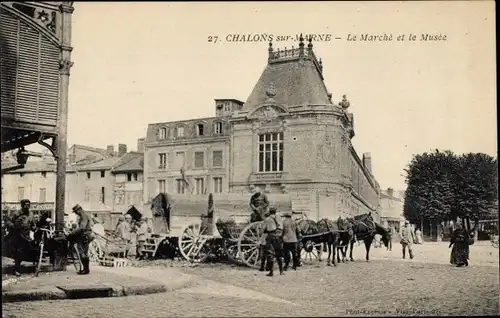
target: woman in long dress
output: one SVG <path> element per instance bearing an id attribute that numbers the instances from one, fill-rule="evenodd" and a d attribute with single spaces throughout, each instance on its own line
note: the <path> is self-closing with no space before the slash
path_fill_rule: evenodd
<path id="1" fill-rule="evenodd" d="M 469 235 L 467 231 L 461 223 L 457 223 L 454 231 L 451 236 L 450 243 L 449 247 L 453 247 L 451 252 L 450 263 L 459 267 L 464 266 L 468 266 L 469 254 Z"/>
<path id="2" fill-rule="evenodd" d="M 423 239 L 421 230 L 418 227 L 416 231 L 415 230 L 416 242 L 414 243 L 419 244 L 423 244 Z"/>

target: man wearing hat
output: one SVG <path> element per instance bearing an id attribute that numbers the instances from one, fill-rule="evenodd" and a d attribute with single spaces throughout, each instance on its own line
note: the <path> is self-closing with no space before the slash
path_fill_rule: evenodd
<path id="1" fill-rule="evenodd" d="M 68 235 L 68 241 L 77 243 L 78 252 L 79 252 L 83 268 L 78 274 L 81 275 L 86 275 L 90 273 L 89 264 L 90 264 L 89 253 L 89 244 L 94 238 L 92 229 L 93 225 L 92 216 L 88 212 L 84 211 L 82 207 L 77 203 L 73 208 L 74 213 L 79 216 L 79 221 L 76 229 L 73 229 Z"/>
<path id="2" fill-rule="evenodd" d="M 300 235 L 300 231 L 298 226 L 296 222 L 292 218 L 292 213 L 288 213 L 283 214 L 284 218 L 283 223 L 283 242 L 284 262 L 285 260 L 284 268 L 285 272 L 287 270 L 290 262 L 290 253 L 292 256 L 292 269 L 296 270 L 298 263 L 298 247 L 297 249 L 298 241 L 298 236 Z"/>
<path id="3" fill-rule="evenodd" d="M 414 257 L 412 250 L 412 245 L 414 241 L 414 234 L 411 228 L 408 220 L 406 220 L 404 226 L 401 230 L 401 240 L 400 242 L 402 246 L 402 253 L 403 259 L 405 259 L 406 249 L 407 248 L 408 248 L 410 259 L 413 259 Z"/>
<path id="4" fill-rule="evenodd" d="M 9 233 L 5 238 L 4 244 L 8 251 L 8 255 L 13 257 L 15 262 L 14 269 L 14 275 L 20 276 L 22 261 L 29 258 L 31 250 L 31 240 L 30 235 L 32 224 L 30 216 L 30 201 L 26 199 L 20 200 L 21 210 L 14 212 L 6 222 L 6 227 Z"/>
<path id="5" fill-rule="evenodd" d="M 269 215 L 264 220 L 264 233 L 267 234 L 266 239 L 265 256 L 266 254 L 267 267 L 269 271 L 268 276 L 273 276 L 274 262 L 274 258 L 276 257 L 281 275 L 283 274 L 283 270 L 282 255 L 283 249 L 282 244 L 283 226 L 280 218 L 276 214 L 278 210 L 274 207 L 269 208 Z"/>
<path id="6" fill-rule="evenodd" d="M 255 187 L 255 193 L 251 196 L 250 203 L 250 207 L 252 211 L 251 218 L 251 223 L 263 220 L 265 218 L 265 214 L 268 212 L 269 206 L 269 202 L 267 197 L 265 193 L 262 193 L 259 187 Z"/>

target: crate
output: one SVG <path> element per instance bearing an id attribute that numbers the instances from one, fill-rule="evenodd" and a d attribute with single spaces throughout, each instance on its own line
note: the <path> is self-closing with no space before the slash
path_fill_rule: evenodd
<path id="1" fill-rule="evenodd" d="M 122 258 L 106 257 L 99 259 L 99 265 L 107 267 L 122 267 L 129 266 L 130 264 L 129 260 Z"/>

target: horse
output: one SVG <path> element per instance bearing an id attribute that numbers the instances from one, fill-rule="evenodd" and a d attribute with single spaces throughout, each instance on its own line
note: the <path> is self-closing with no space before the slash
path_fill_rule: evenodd
<path id="1" fill-rule="evenodd" d="M 348 221 L 339 217 L 337 221 L 338 228 L 340 229 L 339 234 L 339 239 L 337 249 L 337 262 L 340 263 L 340 262 L 345 263 L 347 260 L 346 253 L 347 255 L 347 250 L 349 246 L 350 242 L 354 240 L 354 233 Z M 342 259 L 339 258 L 342 253 Z"/>
<path id="2" fill-rule="evenodd" d="M 369 253 L 371 245 L 372 244 L 376 234 L 381 235 L 383 242 L 386 248 L 388 247 L 390 236 L 387 230 L 382 226 L 374 221 L 370 213 L 356 216 L 353 218 L 347 218 L 347 221 L 352 224 L 352 228 L 357 240 L 363 240 L 365 245 L 366 251 L 366 261 L 369 262 Z M 350 242 L 350 252 L 349 256 L 351 261 L 354 261 L 352 254 L 354 243 L 355 241 L 353 237 Z"/>
<path id="3" fill-rule="evenodd" d="M 337 263 L 335 257 L 338 243 L 339 241 L 339 227 L 337 223 L 328 219 L 322 219 L 317 222 L 305 219 L 299 221 L 298 224 L 299 229 L 302 236 L 311 236 L 306 240 L 301 240 L 302 246 L 308 253 L 312 253 L 316 248 L 318 260 L 322 262 L 321 255 L 321 251 L 325 252 L 328 251 L 327 265 L 329 266 L 333 263 L 335 267 Z"/>
<path id="4" fill-rule="evenodd" d="M 309 239 L 306 241 L 301 238 L 299 238 L 298 250 L 299 264 L 300 265 L 301 252 L 302 248 L 309 253 L 313 253 L 315 248 L 318 256 L 318 260 L 321 261 L 321 246 L 322 244 L 320 236 L 314 236 L 314 235 L 318 234 L 318 225 L 315 221 L 308 219 L 302 219 L 300 220 L 296 220 L 299 231 L 301 237 L 306 236 L 313 236 Z"/>

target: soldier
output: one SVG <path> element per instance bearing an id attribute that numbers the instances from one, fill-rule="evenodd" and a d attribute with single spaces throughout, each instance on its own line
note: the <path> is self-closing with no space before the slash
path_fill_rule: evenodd
<path id="1" fill-rule="evenodd" d="M 406 249 L 407 248 L 408 248 L 410 259 L 413 259 L 414 257 L 412 250 L 412 245 L 414 241 L 414 234 L 410 226 L 409 227 L 409 222 L 410 221 L 406 220 L 404 226 L 401 230 L 401 240 L 400 242 L 402 246 L 402 253 L 403 259 L 405 259 Z"/>
<path id="2" fill-rule="evenodd" d="M 284 268 L 285 272 L 287 270 L 290 262 L 290 254 L 292 254 L 292 269 L 296 270 L 298 263 L 298 257 L 297 253 L 298 247 L 298 236 L 300 235 L 300 231 L 296 222 L 292 218 L 291 213 L 285 213 L 284 215 L 285 219 L 283 221 L 283 241 L 284 259 L 285 263 Z"/>
<path id="3" fill-rule="evenodd" d="M 274 258 L 276 257 L 281 275 L 283 274 L 282 251 L 282 241 L 283 227 L 282 223 L 280 219 L 276 214 L 277 211 L 274 207 L 269 209 L 269 216 L 265 218 L 264 223 L 264 233 L 267 234 L 265 252 L 266 256 L 267 266 L 269 272 L 266 276 L 273 276 L 274 262 Z"/>
<path id="4" fill-rule="evenodd" d="M 30 238 L 30 234 L 32 226 L 32 222 L 30 216 L 30 201 L 26 199 L 20 200 L 21 210 L 14 212 L 6 222 L 6 228 L 8 229 L 8 233 L 5 239 L 4 243 L 10 257 L 11 254 L 15 261 L 14 270 L 14 275 L 20 276 L 22 261 L 30 257 L 32 239 Z"/>
<path id="5" fill-rule="evenodd" d="M 268 210 L 269 206 L 269 202 L 266 194 L 261 192 L 260 188 L 256 186 L 255 191 L 255 193 L 251 196 L 250 203 L 249 205 L 253 212 L 251 215 L 251 222 L 255 222 L 264 220 L 265 215 Z"/>
<path id="6" fill-rule="evenodd" d="M 90 213 L 84 211 L 82 207 L 77 203 L 73 208 L 73 212 L 79 216 L 79 220 L 77 228 L 72 231 L 68 236 L 68 239 L 72 245 L 74 241 L 77 245 L 78 250 L 83 267 L 83 269 L 77 273 L 80 275 L 86 275 L 90 273 L 89 265 L 90 261 L 89 256 L 89 246 L 90 242 L 94 239 L 92 228 L 94 224 L 93 223 Z"/>

